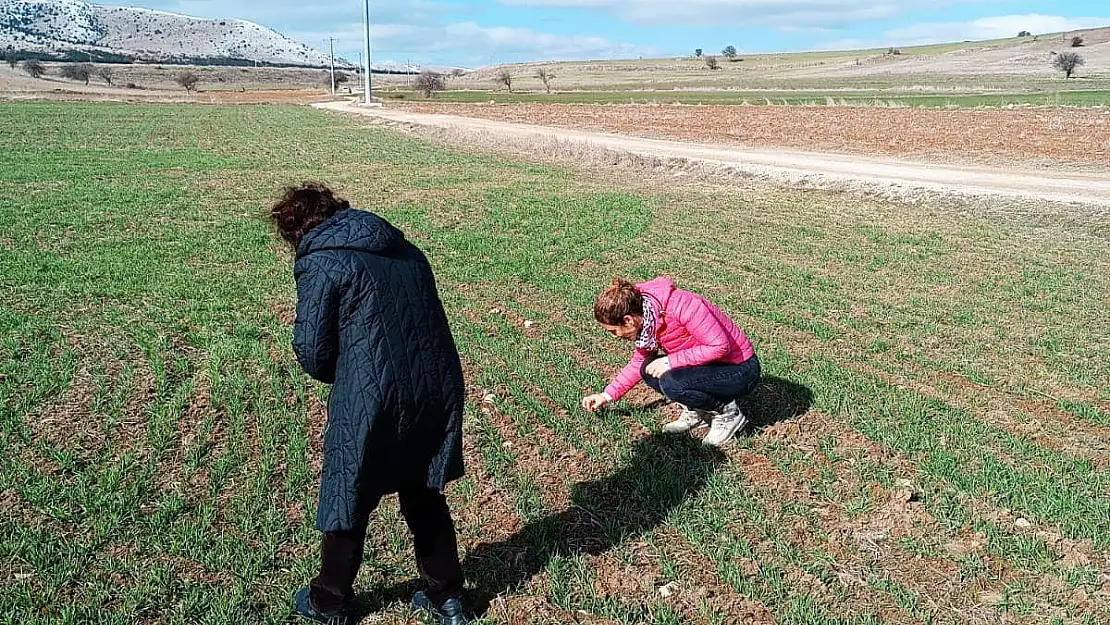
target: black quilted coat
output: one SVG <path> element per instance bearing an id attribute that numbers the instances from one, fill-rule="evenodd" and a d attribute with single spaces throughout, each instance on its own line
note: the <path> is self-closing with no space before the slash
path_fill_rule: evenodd
<path id="1" fill-rule="evenodd" d="M 293 348 L 307 374 L 332 385 L 324 441 L 324 457 L 316 524 L 320 531 L 348 530 L 364 522 L 380 495 L 419 485 L 440 489 L 463 474 L 462 433 L 464 390 L 460 361 L 429 263 L 423 253 L 387 221 L 369 212 L 352 209 L 339 212 L 305 235 L 298 247 L 294 269 L 298 299 Z"/>

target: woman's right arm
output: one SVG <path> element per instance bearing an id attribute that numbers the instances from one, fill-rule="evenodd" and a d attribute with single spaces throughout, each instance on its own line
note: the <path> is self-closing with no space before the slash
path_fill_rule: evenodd
<path id="1" fill-rule="evenodd" d="M 604 393 L 610 397 L 612 401 L 617 401 L 637 384 L 641 381 L 641 368 L 648 354 L 646 350 L 636 348 L 630 361 L 625 366 L 611 383 L 604 389 Z"/>

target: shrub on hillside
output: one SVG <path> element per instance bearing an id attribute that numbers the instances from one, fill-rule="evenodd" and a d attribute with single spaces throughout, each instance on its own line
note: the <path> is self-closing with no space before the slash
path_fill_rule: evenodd
<path id="1" fill-rule="evenodd" d="M 413 82 L 414 89 L 420 92 L 425 98 L 432 97 L 436 92 L 444 90 L 446 87 L 443 75 L 437 72 L 426 70 L 417 75 Z"/>
<path id="2" fill-rule="evenodd" d="M 496 77 L 497 82 L 504 85 L 511 94 L 512 90 L 512 75 L 507 69 L 503 69 L 499 71 Z"/>
<path id="3" fill-rule="evenodd" d="M 174 78 L 174 82 L 188 91 L 194 91 L 199 81 L 199 76 L 191 71 L 187 70 L 177 74 Z"/>
<path id="4" fill-rule="evenodd" d="M 717 70 L 721 68 L 715 56 L 709 56 L 705 58 L 705 62 L 708 69 L 713 70 Z"/>
<path id="5" fill-rule="evenodd" d="M 546 93 L 551 94 L 551 82 L 556 76 L 549 70 L 545 68 L 539 68 L 537 71 L 537 78 L 539 78 L 544 85 Z"/>
<path id="6" fill-rule="evenodd" d="M 1077 68 L 1085 63 L 1085 59 L 1075 52 L 1063 52 L 1055 56 L 1053 60 L 1053 66 L 1059 70 L 1065 72 L 1065 79 L 1070 79 Z"/>
<path id="7" fill-rule="evenodd" d="M 35 59 L 29 59 L 22 62 L 22 66 L 24 71 L 33 78 L 40 78 L 46 74 L 46 68 L 41 62 Z"/>
<path id="8" fill-rule="evenodd" d="M 76 63 L 63 66 L 60 72 L 61 77 L 71 80 L 82 81 L 88 86 L 90 78 L 94 72 L 94 68 L 91 64 L 85 63 Z"/>
<path id="9" fill-rule="evenodd" d="M 1073 36 L 1070 42 L 1071 47 L 1082 47 L 1084 44 L 1084 39 L 1079 36 Z"/>
<path id="10" fill-rule="evenodd" d="M 102 66 L 97 69 L 97 76 L 101 78 L 106 83 L 110 86 L 113 84 L 114 70 L 111 66 Z"/>

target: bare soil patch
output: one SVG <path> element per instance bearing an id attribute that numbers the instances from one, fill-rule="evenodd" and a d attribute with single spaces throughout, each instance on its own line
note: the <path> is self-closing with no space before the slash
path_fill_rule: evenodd
<path id="1" fill-rule="evenodd" d="M 462 116 L 655 138 L 756 147 L 780 147 L 805 150 L 887 155 L 948 162 L 954 159 L 974 163 L 1063 165 L 1102 168 L 1110 167 L 1110 109 L 936 109 L 843 107 L 564 105 L 534 104 L 488 105 L 415 103 L 402 105 L 405 111 Z"/>

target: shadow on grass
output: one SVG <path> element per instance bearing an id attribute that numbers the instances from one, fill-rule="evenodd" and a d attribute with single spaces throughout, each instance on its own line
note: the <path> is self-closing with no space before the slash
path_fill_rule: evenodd
<path id="1" fill-rule="evenodd" d="M 564 511 L 532 521 L 517 533 L 500 542 L 480 544 L 468 554 L 463 563 L 468 579 L 476 586 L 471 598 L 475 611 L 483 613 L 493 598 L 515 589 L 541 571 L 557 556 L 594 555 L 602 554 L 626 540 L 637 538 L 661 524 L 671 511 L 693 496 L 704 486 L 715 469 L 726 457 L 717 450 L 703 447 L 696 439 L 684 436 L 653 435 L 636 441 L 619 471 L 602 479 L 575 484 L 571 494 L 572 505 Z"/>
<path id="2" fill-rule="evenodd" d="M 780 422 L 800 417 L 811 408 L 813 401 L 813 393 L 808 387 L 776 376 L 764 375 L 754 391 L 740 402 L 742 410 L 749 420 L 747 431 L 753 433 Z"/>
<path id="3" fill-rule="evenodd" d="M 467 601 L 477 615 L 485 614 L 492 599 L 515 590 L 547 567 L 552 558 L 584 554 L 599 555 L 630 539 L 635 539 L 662 524 L 671 512 L 700 491 L 726 456 L 718 450 L 703 446 L 695 436 L 654 434 L 636 441 L 626 455 L 621 468 L 607 477 L 574 485 L 571 495 L 572 505 L 563 511 L 531 521 L 521 530 L 502 541 L 480 544 L 466 555 L 463 566 L 468 582 L 474 587 Z M 813 395 L 807 387 L 773 376 L 765 376 L 755 391 L 744 400 L 743 407 L 754 431 L 804 414 L 811 406 Z M 378 588 L 359 599 L 355 614 L 367 614 L 394 603 L 407 600 L 418 587 L 414 581 Z M 666 403 L 661 400 L 648 405 L 655 408 Z"/>
<path id="4" fill-rule="evenodd" d="M 727 458 L 720 451 L 702 446 L 697 439 L 686 436 L 653 435 L 636 441 L 628 452 L 620 469 L 606 477 L 573 485 L 571 496 L 572 504 L 567 509 L 529 522 L 521 530 L 501 541 L 479 544 L 466 555 L 463 565 L 467 580 L 474 588 L 468 593 L 467 602 L 476 615 L 484 614 L 495 597 L 514 591 L 548 566 L 552 559 L 560 556 L 571 557 L 581 554 L 601 554 L 629 539 L 635 539 L 661 524 L 669 513 L 703 488 L 716 467 Z M 364 615 L 409 598 L 418 587 L 413 581 L 379 588 L 356 599 L 355 614 Z"/>

